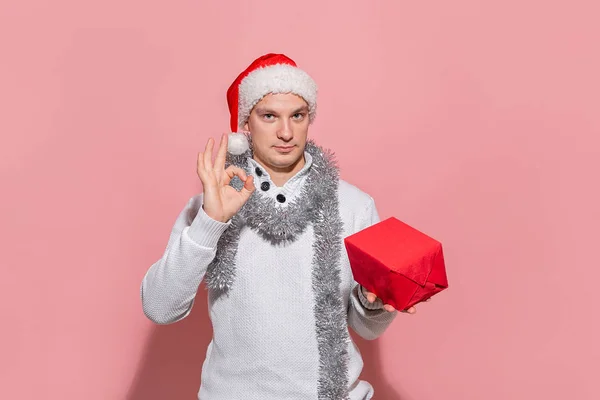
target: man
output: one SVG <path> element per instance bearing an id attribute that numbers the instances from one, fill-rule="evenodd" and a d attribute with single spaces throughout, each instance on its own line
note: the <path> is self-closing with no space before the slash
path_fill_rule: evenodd
<path id="1" fill-rule="evenodd" d="M 317 87 L 312 78 L 283 54 L 268 54 L 254 61 L 233 83 L 227 93 L 232 132 L 246 132 L 222 136 L 217 150 L 213 138 L 209 139 L 204 152 L 198 155 L 197 170 L 204 192 L 191 198 L 176 220 L 163 256 L 150 267 L 141 284 L 143 309 L 147 317 L 158 324 L 170 324 L 185 318 L 191 310 L 200 283 L 204 279 L 208 288 L 208 301 L 213 334 L 202 369 L 202 381 L 198 395 L 201 400 L 370 399 L 374 395 L 372 385 L 358 379 L 363 365 L 360 353 L 349 335 L 349 327 L 368 341 L 379 337 L 397 315 L 397 311 L 360 287 L 354 279 L 343 243 L 343 238 L 380 221 L 373 199 L 353 185 L 339 179 L 337 166 L 331 153 L 307 139 L 308 129 L 316 114 Z"/>

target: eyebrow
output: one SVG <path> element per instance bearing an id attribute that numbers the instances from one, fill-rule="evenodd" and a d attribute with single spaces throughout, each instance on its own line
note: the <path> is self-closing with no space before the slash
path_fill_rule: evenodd
<path id="1" fill-rule="evenodd" d="M 274 114 L 275 112 L 275 111 L 262 107 L 256 107 L 256 112 L 261 114 L 266 113 Z"/>
<path id="2" fill-rule="evenodd" d="M 308 112 L 308 108 L 307 106 L 303 106 L 299 108 L 294 111 L 294 114 L 301 112 Z"/>
<path id="3" fill-rule="evenodd" d="M 274 110 L 263 107 L 257 107 L 255 112 L 262 114 L 278 114 L 278 112 L 274 111 Z M 307 106 L 303 106 L 293 111 L 292 114 L 295 114 L 301 112 L 308 112 L 308 108 Z"/>

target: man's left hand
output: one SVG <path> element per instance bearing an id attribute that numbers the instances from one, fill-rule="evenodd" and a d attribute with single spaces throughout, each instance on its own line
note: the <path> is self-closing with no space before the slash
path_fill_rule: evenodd
<path id="1" fill-rule="evenodd" d="M 368 291 L 365 288 L 364 293 L 368 301 L 371 303 L 375 302 L 377 300 L 377 296 L 373 293 Z M 402 310 L 401 312 L 404 312 L 410 314 L 415 314 L 417 309 L 413 306 L 412 306 L 406 310 Z M 386 304 L 383 307 L 386 311 L 391 312 L 395 311 L 395 309 L 392 305 Z M 431 300 L 431 298 L 426 299 L 428 300 L 424 300 L 427 302 Z"/>

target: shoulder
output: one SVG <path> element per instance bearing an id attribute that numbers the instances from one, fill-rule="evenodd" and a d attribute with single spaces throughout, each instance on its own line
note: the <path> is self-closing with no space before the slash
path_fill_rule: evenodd
<path id="1" fill-rule="evenodd" d="M 374 199 L 371 195 L 358 187 L 344 180 L 339 179 L 338 194 L 340 214 L 346 228 L 346 234 L 351 234 L 365 228 L 375 222 L 377 213 Z"/>
<path id="2" fill-rule="evenodd" d="M 373 198 L 367 193 L 358 187 L 344 180 L 340 179 L 338 189 L 338 195 L 340 202 L 340 207 L 349 208 L 355 210 L 359 212 L 366 208 L 374 202 Z"/>
<path id="3" fill-rule="evenodd" d="M 203 193 L 198 193 L 200 194 L 196 194 L 189 198 L 187 202 L 181 211 L 179 217 L 180 220 L 184 221 L 186 225 L 190 225 L 197 215 L 199 211 L 203 204 Z"/>

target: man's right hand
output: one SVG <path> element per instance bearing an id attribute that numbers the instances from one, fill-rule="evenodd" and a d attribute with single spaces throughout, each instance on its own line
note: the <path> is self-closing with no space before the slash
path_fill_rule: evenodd
<path id="1" fill-rule="evenodd" d="M 206 214 L 213 219 L 222 222 L 227 222 L 237 213 L 250 197 L 255 189 L 252 175 L 248 176 L 243 169 L 232 165 L 225 169 L 225 165 L 228 142 L 228 134 L 223 134 L 221 138 L 220 144 L 216 158 L 213 165 L 212 158 L 214 145 L 214 141 L 211 137 L 207 142 L 204 153 L 199 152 L 197 162 L 197 173 L 203 185 L 203 207 Z M 244 183 L 243 188 L 239 192 L 229 184 L 231 180 L 234 176 L 238 176 Z"/>

